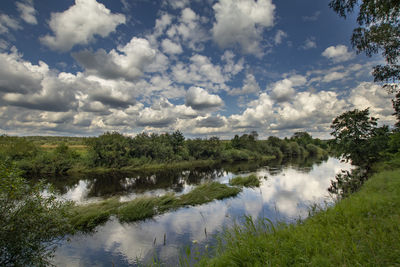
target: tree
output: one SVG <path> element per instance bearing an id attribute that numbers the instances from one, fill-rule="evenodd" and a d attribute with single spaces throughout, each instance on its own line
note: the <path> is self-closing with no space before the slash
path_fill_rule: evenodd
<path id="1" fill-rule="evenodd" d="M 400 77 L 400 67 L 399 63 L 400 47 L 400 0 L 394 0 L 331 0 L 329 6 L 342 17 L 346 18 L 348 13 L 352 13 L 357 6 L 359 6 L 359 13 L 357 19 L 359 27 L 355 28 L 351 40 L 353 47 L 357 49 L 357 53 L 365 52 L 368 57 L 381 51 L 386 61 L 386 65 L 376 65 L 373 72 L 375 82 L 381 82 L 392 83 L 392 89 L 398 89 L 398 84 Z"/>
<path id="2" fill-rule="evenodd" d="M 0 163 L 0 266 L 44 266 L 49 264 L 49 260 L 53 254 L 58 241 L 72 230 L 67 218 L 68 218 L 69 203 L 57 200 L 53 194 L 45 197 L 41 194 L 45 188 L 45 184 L 41 182 L 32 187 L 22 178 L 20 177 L 18 172 L 12 165 L 4 163 Z"/>
<path id="3" fill-rule="evenodd" d="M 396 117 L 397 121 L 394 126 L 395 126 L 397 132 L 398 131 L 400 130 L 400 92 L 398 92 L 395 97 L 395 99 L 392 99 L 392 101 L 393 107 L 395 112 L 391 115 L 394 115 Z"/>
<path id="4" fill-rule="evenodd" d="M 131 138 L 125 136 L 117 132 L 105 132 L 105 133 L 96 138 L 92 138 L 87 141 L 87 144 L 89 148 L 89 159 L 92 165 L 97 166 L 101 166 L 115 168 L 126 166 L 130 157 L 132 153 Z"/>
<path id="5" fill-rule="evenodd" d="M 343 157 L 346 161 L 350 161 L 355 165 L 368 169 L 373 162 L 377 161 L 380 156 L 379 152 L 386 149 L 389 139 L 389 131 L 387 126 L 377 128 L 377 119 L 369 116 L 369 108 L 362 110 L 355 109 L 351 111 L 345 112 L 333 120 L 331 127 L 333 130 L 331 134 L 335 137 L 333 144 L 339 155 Z"/>

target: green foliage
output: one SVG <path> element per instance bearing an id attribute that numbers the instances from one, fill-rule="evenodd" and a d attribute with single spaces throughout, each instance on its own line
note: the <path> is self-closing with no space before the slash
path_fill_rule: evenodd
<path id="1" fill-rule="evenodd" d="M 198 205 L 210 202 L 216 199 L 222 199 L 235 196 L 242 190 L 240 188 L 232 187 L 216 182 L 201 184 L 188 193 L 177 197 L 173 194 L 167 194 L 163 196 L 158 196 L 140 197 L 128 202 L 120 202 L 114 198 L 97 203 L 71 207 L 69 216 L 72 224 L 76 230 L 87 232 L 93 231 L 95 227 L 104 223 L 108 220 L 111 215 L 116 215 L 121 222 L 129 222 L 146 219 L 165 212 L 171 210 L 190 205 Z"/>
<path id="2" fill-rule="evenodd" d="M 115 168 L 126 166 L 130 153 L 130 139 L 117 132 L 107 132 L 95 138 L 88 139 L 87 144 L 89 148 L 89 158 L 91 163 L 95 166 L 101 166 Z"/>
<path id="3" fill-rule="evenodd" d="M 235 196 L 241 191 L 239 188 L 232 187 L 216 182 L 209 182 L 211 183 L 206 183 L 198 186 L 187 194 L 180 196 L 178 203 L 182 205 L 197 205 L 206 203 L 211 201 L 217 198 L 217 200 Z"/>
<path id="4" fill-rule="evenodd" d="M 398 83 L 400 78 L 400 67 L 399 62 L 400 48 L 400 2 L 397 0 L 382 0 L 378 1 L 374 0 L 331 0 L 329 6 L 342 17 L 346 17 L 348 13 L 352 13 L 359 4 L 359 13 L 357 19 L 359 26 L 354 29 L 351 41 L 358 53 L 365 52 L 369 57 L 381 51 L 386 61 L 386 66 L 378 65 L 374 67 L 373 73 L 376 83 L 381 81 Z"/>
<path id="5" fill-rule="evenodd" d="M 7 158 L 12 161 L 16 161 L 24 159 L 30 159 L 37 155 L 39 149 L 33 143 L 25 138 L 7 136 L 3 134 L 0 138 L 0 157 L 4 160 Z"/>
<path id="6" fill-rule="evenodd" d="M 396 122 L 394 126 L 395 126 L 396 131 L 400 131 L 400 91 L 396 94 L 394 99 L 392 99 L 392 104 L 395 112 L 391 115 L 393 115 L 395 116 L 397 121 Z"/>
<path id="7" fill-rule="evenodd" d="M 333 144 L 337 152 L 347 161 L 351 160 L 354 165 L 360 166 L 368 169 L 375 162 L 381 158 L 379 152 L 386 149 L 389 139 L 389 132 L 386 126 L 377 129 L 377 119 L 373 117 L 369 117 L 369 108 L 361 111 L 357 109 L 346 112 L 336 118 L 332 123 L 331 127 L 333 131 L 331 134 L 335 137 Z"/>
<path id="8" fill-rule="evenodd" d="M 360 191 L 341 201 L 335 205 L 316 213 L 307 219 L 296 224 L 274 224 L 265 218 L 255 222 L 247 216 L 244 225 L 236 225 L 222 233 L 219 244 L 215 252 L 214 258 L 205 257 L 196 265 L 201 266 L 396 266 L 400 265 L 400 260 L 398 256 L 400 252 L 400 194 L 400 170 L 379 173 L 366 182 Z"/>
<path id="9" fill-rule="evenodd" d="M 48 264 L 56 246 L 58 240 L 71 231 L 71 229 L 68 219 L 68 213 L 69 203 L 61 202 L 57 200 L 52 193 L 45 197 L 40 193 L 46 188 L 45 184 L 41 182 L 32 187 L 22 178 L 14 167 L 8 164 L 0 163 L 0 170 L 0 266 L 43 266 Z"/>
<path id="10" fill-rule="evenodd" d="M 38 176 L 44 174 L 64 174 L 68 172 L 96 171 L 116 169 L 130 170 L 160 168 L 182 164 L 186 166 L 197 165 L 194 163 L 206 160 L 211 161 L 223 161 L 227 162 L 257 160 L 275 157 L 279 159 L 283 157 L 304 157 L 308 155 L 306 147 L 309 141 L 320 148 L 324 143 L 319 140 L 314 139 L 307 133 L 297 133 L 294 138 L 282 140 L 276 137 L 271 137 L 267 140 L 258 140 L 258 133 L 254 131 L 249 134 L 244 134 L 240 136 L 235 136 L 231 141 L 222 141 L 217 137 L 190 139 L 186 140 L 180 130 L 172 133 L 156 134 L 141 133 L 132 138 L 117 132 L 107 132 L 97 137 L 85 138 L 59 137 L 31 137 L 27 138 L 0 136 L 0 159 L 9 159 L 15 162 L 18 167 L 24 171 L 26 176 Z M 38 148 L 35 144 L 41 145 Z M 82 145 L 83 141 L 87 145 Z"/>
<path id="11" fill-rule="evenodd" d="M 260 186 L 260 182 L 259 178 L 255 175 L 254 174 L 245 177 L 239 176 L 233 178 L 229 180 L 229 184 L 233 186 L 237 186 L 252 187 L 258 187 Z"/>

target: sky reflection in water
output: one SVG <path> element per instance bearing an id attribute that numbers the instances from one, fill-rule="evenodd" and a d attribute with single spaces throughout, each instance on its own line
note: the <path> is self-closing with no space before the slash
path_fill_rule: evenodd
<path id="1" fill-rule="evenodd" d="M 156 257 L 170 265 L 176 265 L 186 245 L 190 245 L 193 250 L 199 249 L 203 251 L 206 244 L 213 244 L 213 239 L 211 235 L 220 231 L 222 227 L 231 225 L 236 221 L 243 219 L 243 215 L 250 215 L 254 218 L 261 216 L 267 217 L 273 221 L 280 220 L 289 221 L 307 216 L 309 206 L 314 203 L 333 202 L 327 191 L 331 179 L 342 169 L 349 169 L 350 165 L 330 157 L 327 161 L 305 168 L 293 167 L 265 167 L 257 169 L 255 173 L 260 177 L 266 177 L 259 188 L 253 189 L 245 188 L 238 197 L 213 202 L 200 206 L 184 208 L 171 212 L 140 222 L 121 224 L 115 219 L 108 221 L 105 225 L 98 227 L 96 233 L 89 235 L 77 235 L 72 237 L 70 242 L 64 243 L 57 251 L 54 261 L 56 266 L 113 266 L 128 266 L 136 264 L 138 259 L 147 262 L 151 261 Z M 86 190 L 88 185 L 80 181 L 73 190 L 69 190 L 63 195 L 75 200 L 88 200 Z M 226 184 L 234 174 L 223 171 L 216 175 L 211 175 L 205 179 L 214 179 Z M 193 185 L 183 180 L 179 193 L 186 193 Z M 166 193 L 170 188 L 153 190 L 152 194 Z M 134 197 L 135 193 L 127 194 L 126 199 Z M 164 234 L 166 238 L 166 245 L 164 246 Z"/>

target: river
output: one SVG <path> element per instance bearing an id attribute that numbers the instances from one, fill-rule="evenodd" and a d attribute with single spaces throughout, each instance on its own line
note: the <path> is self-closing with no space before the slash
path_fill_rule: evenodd
<path id="1" fill-rule="evenodd" d="M 327 192 L 330 182 L 341 169 L 349 169 L 351 166 L 334 158 L 329 158 L 324 161 L 308 161 L 280 163 L 272 162 L 265 166 L 254 164 L 240 164 L 150 173 L 102 175 L 57 179 L 58 182 L 54 184 L 60 193 L 60 197 L 84 204 L 117 195 L 123 202 L 142 195 L 160 195 L 170 192 L 177 194 L 187 193 L 197 185 L 210 180 L 227 183 L 232 177 L 254 173 L 261 178 L 261 186 L 257 188 L 246 188 L 236 197 L 212 202 L 199 206 L 183 208 L 142 221 L 122 224 L 113 218 L 103 225 L 97 227 L 93 234 L 79 234 L 66 238 L 57 249 L 53 262 L 57 266 L 129 266 L 156 261 L 160 261 L 169 266 L 177 265 L 184 255 L 187 247 L 192 251 L 191 258 L 198 252 L 203 253 L 211 249 L 216 242 L 215 236 L 225 228 L 242 221 L 245 214 L 254 218 L 265 217 L 274 222 L 279 221 L 292 222 L 298 219 L 307 217 L 310 206 L 314 204 L 329 205 L 335 200 Z"/>

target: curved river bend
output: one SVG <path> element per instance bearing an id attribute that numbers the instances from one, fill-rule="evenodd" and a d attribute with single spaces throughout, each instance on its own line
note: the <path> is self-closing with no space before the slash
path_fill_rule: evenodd
<path id="1" fill-rule="evenodd" d="M 255 173 L 262 181 L 260 188 L 245 188 L 237 197 L 213 202 L 199 206 L 183 208 L 157 216 L 153 218 L 138 222 L 122 224 L 115 219 L 111 219 L 105 224 L 96 228 L 96 232 L 92 234 L 80 234 L 70 237 L 68 241 L 64 241 L 57 250 L 53 262 L 57 266 L 117 266 L 131 266 L 139 263 L 150 263 L 157 259 L 169 266 L 177 265 L 181 256 L 185 254 L 185 248 L 189 246 L 192 251 L 203 251 L 215 243 L 215 234 L 234 223 L 242 221 L 245 214 L 254 217 L 266 217 L 272 221 L 285 221 L 290 222 L 299 218 L 305 218 L 308 214 L 308 208 L 313 204 L 332 203 L 333 199 L 327 192 L 330 182 L 341 169 L 349 169 L 350 165 L 333 158 L 327 160 L 303 166 L 298 164 L 272 164 L 262 167 L 247 166 L 221 167 L 213 169 L 184 171 L 177 173 L 137 175 L 133 178 L 123 176 L 117 177 L 92 177 L 88 179 L 77 178 L 72 185 L 56 185 L 62 194 L 62 198 L 71 199 L 81 203 L 90 202 L 112 195 L 119 194 L 122 201 L 132 199 L 140 195 L 160 195 L 171 191 L 180 194 L 188 192 L 196 185 L 208 180 L 214 180 L 226 184 L 233 176 Z"/>

